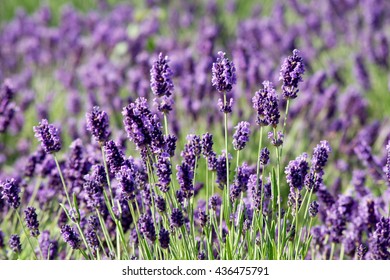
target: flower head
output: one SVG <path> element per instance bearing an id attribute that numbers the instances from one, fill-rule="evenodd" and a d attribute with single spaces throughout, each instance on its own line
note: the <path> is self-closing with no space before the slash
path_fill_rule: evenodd
<path id="1" fill-rule="evenodd" d="M 174 208 L 172 211 L 171 216 L 171 220 L 170 218 L 171 223 L 171 227 L 175 227 L 177 228 L 181 227 L 184 223 L 184 218 L 183 214 L 181 210 L 177 208 Z"/>
<path id="2" fill-rule="evenodd" d="M 154 62 L 150 72 L 151 79 L 150 80 L 150 84 L 153 94 L 159 97 L 164 96 L 170 96 L 174 88 L 172 80 L 172 71 L 168 64 L 169 61 L 167 56 L 164 57 L 162 53 L 160 53 L 157 60 Z"/>
<path id="3" fill-rule="evenodd" d="M 36 209 L 33 207 L 29 207 L 24 211 L 25 215 L 25 221 L 27 226 L 30 230 L 30 232 L 31 236 L 35 237 L 39 236 L 40 232 L 39 231 L 39 222 L 37 218 Z"/>
<path id="4" fill-rule="evenodd" d="M 161 227 L 160 230 L 159 235 L 159 239 L 160 245 L 163 249 L 167 249 L 169 248 L 170 236 L 169 231 Z"/>
<path id="5" fill-rule="evenodd" d="M 155 229 L 152 218 L 147 214 L 142 214 L 144 215 L 141 215 L 138 221 L 138 224 L 140 232 L 149 240 L 153 243 L 156 239 L 156 234 Z"/>
<path id="6" fill-rule="evenodd" d="M 19 183 L 13 178 L 9 179 L 8 179 L 4 182 L 0 183 L 1 198 L 5 200 L 12 208 L 17 209 L 20 205 L 20 199 L 19 195 L 20 191 Z"/>
<path id="7" fill-rule="evenodd" d="M 20 238 L 18 235 L 14 234 L 10 236 L 9 243 L 8 243 L 11 250 L 16 253 L 20 253 L 22 249 L 21 245 Z"/>
<path id="8" fill-rule="evenodd" d="M 212 85 L 220 92 L 230 92 L 234 84 L 236 84 L 236 70 L 233 62 L 230 62 L 228 58 L 225 58 L 225 53 L 219 50 L 217 61 L 213 63 L 212 70 Z"/>
<path id="9" fill-rule="evenodd" d="M 106 112 L 101 110 L 98 106 L 94 106 L 96 107 L 93 107 L 92 111 L 86 114 L 86 118 L 87 130 L 92 134 L 96 141 L 100 142 L 101 143 L 105 143 L 108 139 L 111 133 L 110 131 L 109 124 L 109 118 Z"/>
<path id="10" fill-rule="evenodd" d="M 270 125 L 274 127 L 278 125 L 280 117 L 279 107 L 278 102 L 278 97 L 272 83 L 268 81 L 263 81 L 263 88 L 256 92 L 254 97 L 252 99 L 253 107 L 257 113 L 256 123 L 260 126 L 266 126 Z"/>
<path id="11" fill-rule="evenodd" d="M 59 130 L 52 124 L 49 124 L 47 120 L 43 119 L 39 124 L 38 126 L 34 126 L 33 129 L 35 133 L 35 137 L 41 142 L 42 147 L 46 153 L 55 153 L 61 150 L 61 142 Z"/>
<path id="12" fill-rule="evenodd" d="M 298 87 L 298 83 L 302 82 L 302 76 L 305 71 L 305 69 L 302 57 L 300 56 L 300 52 L 295 48 L 292 55 L 287 57 L 284 61 L 281 67 L 279 80 L 283 81 L 282 89 L 284 98 L 288 99 L 292 99 L 296 98 L 299 91 Z"/>
<path id="13" fill-rule="evenodd" d="M 249 122 L 242 121 L 235 127 L 236 129 L 236 131 L 233 136 L 233 146 L 235 150 L 242 150 L 246 145 L 249 140 L 250 130 L 250 126 Z"/>
<path id="14" fill-rule="evenodd" d="M 79 249 L 81 241 L 78 234 L 76 232 L 71 226 L 67 225 L 63 225 L 60 231 L 63 238 L 66 243 L 74 250 Z"/>

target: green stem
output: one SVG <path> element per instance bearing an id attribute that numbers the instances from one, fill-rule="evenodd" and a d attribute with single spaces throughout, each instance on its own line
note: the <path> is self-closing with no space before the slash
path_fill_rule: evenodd
<path id="1" fill-rule="evenodd" d="M 66 195 L 69 206 L 72 207 L 72 204 L 68 193 L 66 184 L 60 167 L 56 154 L 53 154 L 54 159 L 58 170 L 63 187 Z"/>

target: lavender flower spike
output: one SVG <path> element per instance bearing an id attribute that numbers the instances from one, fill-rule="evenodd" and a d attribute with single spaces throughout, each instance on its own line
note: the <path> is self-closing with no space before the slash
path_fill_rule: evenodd
<path id="1" fill-rule="evenodd" d="M 278 104 L 278 97 L 272 83 L 268 81 L 263 81 L 263 88 L 256 92 L 254 97 L 252 98 L 253 108 L 257 111 L 257 116 L 256 123 L 260 126 L 266 126 L 270 125 L 275 127 L 279 124 L 280 114 Z"/>
<path id="2" fill-rule="evenodd" d="M 13 208 L 16 209 L 20 206 L 20 199 L 19 195 L 20 191 L 19 183 L 13 178 L 9 179 L 8 179 L 4 182 L 0 183 L 1 197 L 3 199 Z"/>
<path id="3" fill-rule="evenodd" d="M 78 235 L 74 229 L 71 226 L 67 225 L 63 225 L 61 228 L 61 234 L 65 242 L 74 250 L 79 249 L 81 241 Z"/>
<path id="4" fill-rule="evenodd" d="M 279 80 L 283 81 L 282 89 L 283 91 L 283 97 L 286 99 L 295 99 L 299 91 L 298 87 L 298 83 L 302 82 L 302 76 L 305 71 L 305 69 L 302 57 L 301 58 L 300 53 L 297 49 L 293 49 L 293 56 L 288 56 L 284 61 L 281 67 Z"/>
<path id="5" fill-rule="evenodd" d="M 150 84 L 152 91 L 155 95 L 159 97 L 166 96 L 170 96 L 174 88 L 172 80 L 172 72 L 168 64 L 168 56 L 163 57 L 162 53 L 160 53 L 157 61 L 154 62 L 150 72 L 151 77 Z"/>
<path id="6" fill-rule="evenodd" d="M 106 112 L 102 111 L 98 106 L 94 106 L 96 107 L 93 107 L 92 111 L 86 114 L 87 129 L 93 136 L 97 142 L 101 143 L 105 143 L 108 139 L 111 133 L 110 131 L 109 124 L 109 118 Z"/>
<path id="7" fill-rule="evenodd" d="M 30 231 L 31 236 L 35 237 L 39 236 L 40 232 L 38 226 L 39 228 L 39 222 L 37 218 L 36 209 L 33 207 L 29 207 L 24 211 L 25 215 L 25 219 L 27 227 L 31 230 Z"/>
<path id="8" fill-rule="evenodd" d="M 138 222 L 139 229 L 142 234 L 148 239 L 152 242 L 154 242 L 156 239 L 156 234 L 154 225 L 152 219 L 149 215 L 145 214 L 143 215 L 141 215 Z"/>
<path id="9" fill-rule="evenodd" d="M 388 182 L 390 185 L 390 141 L 389 141 L 386 147 L 387 153 L 387 157 L 385 171 Z"/>
<path id="10" fill-rule="evenodd" d="M 249 140 L 250 130 L 250 126 L 249 122 L 242 121 L 235 127 L 236 129 L 236 131 L 233 136 L 233 146 L 235 150 L 240 150 L 244 149 L 246 145 Z"/>
<path id="11" fill-rule="evenodd" d="M 18 235 L 14 234 L 10 236 L 9 242 L 9 246 L 12 251 L 16 253 L 20 253 L 22 249 L 21 245 L 20 238 Z"/>
<path id="12" fill-rule="evenodd" d="M 233 62 L 230 62 L 228 58 L 225 58 L 225 53 L 219 50 L 217 61 L 213 63 L 212 70 L 212 84 L 220 93 L 227 92 L 231 91 L 233 85 L 236 84 L 236 70 Z"/>
<path id="13" fill-rule="evenodd" d="M 39 124 L 38 126 L 34 126 L 33 129 L 35 133 L 35 137 L 41 142 L 41 145 L 43 149 L 46 153 L 55 153 L 61 150 L 61 140 L 59 134 L 59 130 L 53 125 L 48 123 L 47 119 L 43 119 Z"/>

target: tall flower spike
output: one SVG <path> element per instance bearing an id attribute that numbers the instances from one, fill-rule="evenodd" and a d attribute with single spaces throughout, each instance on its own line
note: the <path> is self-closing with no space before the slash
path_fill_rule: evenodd
<path id="1" fill-rule="evenodd" d="M 61 150 L 61 142 L 59 130 L 52 124 L 49 124 L 47 120 L 43 119 L 39 124 L 38 126 L 34 126 L 33 129 L 35 133 L 35 137 L 41 142 L 41 145 L 43 149 L 46 153 L 55 153 Z"/>
<path id="2" fill-rule="evenodd" d="M 307 159 L 307 154 L 305 153 L 290 162 L 286 168 L 285 171 L 287 182 L 289 184 L 290 188 L 295 188 L 301 190 L 304 184 L 305 178 L 309 169 Z"/>
<path id="3" fill-rule="evenodd" d="M 148 107 L 147 100 L 142 97 L 136 99 L 134 103 L 131 103 L 127 106 L 123 108 L 122 114 L 124 118 L 123 121 L 127 134 L 130 140 L 136 144 L 137 149 L 141 149 L 151 144 L 152 151 L 156 153 L 160 151 L 160 149 L 164 148 L 164 137 L 161 129 L 161 125 L 157 116 L 153 115 Z"/>
<path id="4" fill-rule="evenodd" d="M 9 246 L 12 251 L 19 254 L 21 252 L 22 248 L 19 235 L 14 234 L 10 236 L 9 242 Z"/>
<path id="5" fill-rule="evenodd" d="M 157 60 L 154 62 L 152 67 L 150 71 L 151 81 L 150 79 L 150 84 L 153 94 L 159 97 L 164 96 L 170 96 L 174 88 L 173 82 L 172 81 L 172 77 L 173 73 L 168 64 L 169 61 L 167 56 L 164 57 L 162 53 L 160 53 Z"/>
<path id="6" fill-rule="evenodd" d="M 233 136 L 233 146 L 235 150 L 240 150 L 244 149 L 246 145 L 249 140 L 250 130 L 250 126 L 249 122 L 241 121 L 243 122 L 237 123 L 239 124 L 235 127 L 236 129 L 236 131 Z"/>
<path id="7" fill-rule="evenodd" d="M 152 219 L 148 214 L 145 214 L 140 216 L 138 223 L 140 231 L 146 238 L 152 242 L 154 242 L 156 239 L 156 234 L 154 225 Z"/>
<path id="8" fill-rule="evenodd" d="M 92 111 L 86 114 L 86 121 L 87 129 L 93 136 L 97 142 L 101 143 L 105 143 L 108 139 L 111 133 L 110 131 L 109 124 L 109 118 L 106 112 L 101 110 L 98 106 L 94 106 L 96 107 L 93 107 Z"/>
<path id="9" fill-rule="evenodd" d="M 114 141 L 111 140 L 106 143 L 105 147 L 105 151 L 109 168 L 111 172 L 111 173 L 115 174 L 115 173 L 120 171 L 121 167 L 124 163 L 124 157 L 123 152 L 119 149 L 117 145 Z"/>
<path id="10" fill-rule="evenodd" d="M 295 48 L 292 55 L 287 57 L 284 61 L 281 67 L 279 80 L 283 81 L 282 89 L 283 93 L 283 97 L 286 99 L 295 99 L 299 91 L 298 87 L 298 83 L 302 82 L 302 76 L 305 71 L 305 69 L 302 57 L 300 56 L 300 52 Z"/>
<path id="11" fill-rule="evenodd" d="M 268 81 L 263 81 L 263 88 L 256 92 L 254 97 L 252 99 L 253 107 L 257 113 L 256 123 L 260 126 L 266 126 L 270 125 L 275 127 L 279 124 L 280 114 L 278 104 L 278 97 L 272 83 Z"/>
<path id="12" fill-rule="evenodd" d="M 170 238 L 169 231 L 161 227 L 160 230 L 159 234 L 159 238 L 160 246 L 164 249 L 168 249 L 169 247 Z"/>
<path id="13" fill-rule="evenodd" d="M 314 151 L 312 161 L 312 165 L 314 169 L 316 172 L 321 171 L 322 171 L 326 164 L 328 159 L 329 154 L 332 150 L 329 144 L 326 140 L 322 140 L 314 149 Z"/>
<path id="14" fill-rule="evenodd" d="M 63 238 L 66 243 L 74 250 L 79 249 L 81 241 L 78 235 L 74 229 L 71 226 L 67 225 L 63 225 L 60 231 Z"/>
<path id="15" fill-rule="evenodd" d="M 177 228 L 181 227 L 184 223 L 184 218 L 183 214 L 181 210 L 177 208 L 175 208 L 172 210 L 171 217 L 171 226 L 173 227 L 177 227 Z"/>
<path id="16" fill-rule="evenodd" d="M 159 189 L 164 193 L 168 192 L 169 188 L 169 185 L 171 181 L 172 167 L 170 159 L 170 155 L 164 152 L 157 156 L 158 157 L 156 165 L 156 173 L 159 180 L 158 185 Z"/>
<path id="17" fill-rule="evenodd" d="M 128 166 L 124 165 L 120 169 L 116 174 L 116 178 L 119 184 L 119 188 L 121 193 L 122 198 L 126 200 L 133 200 L 135 197 L 136 184 L 133 172 Z"/>
<path id="18" fill-rule="evenodd" d="M 26 224 L 30 231 L 31 236 L 35 237 L 39 236 L 40 232 L 39 231 L 39 222 L 37 218 L 36 209 L 33 207 L 29 207 L 24 211 L 25 215 L 25 220 Z"/>
<path id="19" fill-rule="evenodd" d="M 20 205 L 20 199 L 19 195 L 20 191 L 19 183 L 13 178 L 9 179 L 8 179 L 0 184 L 1 196 L 1 198 L 5 200 L 9 206 L 10 205 L 12 208 L 17 209 Z"/>
<path id="20" fill-rule="evenodd" d="M 233 62 L 230 62 L 228 58 L 225 58 L 225 53 L 219 50 L 217 61 L 213 63 L 212 70 L 212 84 L 220 93 L 232 91 L 231 90 L 234 84 L 236 84 L 236 70 Z"/>

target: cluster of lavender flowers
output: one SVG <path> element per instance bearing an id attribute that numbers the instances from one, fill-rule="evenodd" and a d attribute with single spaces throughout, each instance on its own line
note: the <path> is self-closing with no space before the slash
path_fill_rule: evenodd
<path id="1" fill-rule="evenodd" d="M 64 8 L 57 24 L 53 24 L 52 10 L 45 6 L 32 15 L 19 11 L 13 20 L 0 26 L 0 174 L 0 249 L 0 259 L 267 259 L 389 259 L 390 231 L 388 213 L 390 205 L 390 134 L 385 120 L 373 121 L 365 92 L 376 92 L 377 79 L 370 74 L 369 62 L 382 71 L 389 70 L 388 37 L 384 31 L 389 25 L 389 3 L 379 0 L 375 8 L 364 0 L 336 5 L 331 1 L 320 2 L 321 10 L 315 4 L 292 0 L 285 3 L 277 0 L 268 17 L 259 17 L 260 10 L 254 7 L 252 16 L 239 22 L 234 37 L 223 21 L 214 21 L 225 9 L 213 2 L 199 10 L 185 0 L 172 7 L 172 18 L 164 20 L 150 2 L 145 17 L 139 17 L 130 5 L 106 6 L 83 14 L 69 6 Z M 355 88 L 345 76 L 344 61 L 326 60 L 326 67 L 319 67 L 317 57 L 326 57 L 330 50 L 345 46 L 356 46 L 353 57 Z M 163 32 L 165 23 L 174 34 L 190 30 L 194 36 L 184 40 L 170 37 Z M 300 21 L 287 24 L 286 9 L 300 16 Z M 44 80 L 55 85 L 49 93 L 40 84 L 41 73 L 46 73 Z M 234 1 L 230 1 L 226 13 L 234 17 Z M 364 30 L 365 44 L 355 44 L 362 41 L 359 30 Z M 343 18 L 349 16 L 355 24 L 346 24 Z M 221 42 L 229 52 L 218 51 Z M 205 13 L 203 21 L 196 18 Z"/>

